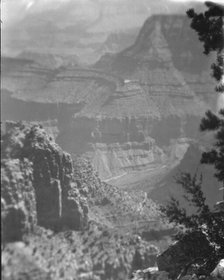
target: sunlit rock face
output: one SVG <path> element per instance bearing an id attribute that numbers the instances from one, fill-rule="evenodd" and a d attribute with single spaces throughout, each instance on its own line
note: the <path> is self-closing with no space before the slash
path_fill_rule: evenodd
<path id="1" fill-rule="evenodd" d="M 210 61 L 202 53 L 202 47 L 195 34 L 190 28 L 188 19 L 184 16 L 152 16 L 145 23 L 140 31 L 134 44 L 117 54 L 104 55 L 92 68 L 83 68 L 77 65 L 64 66 L 53 70 L 42 66 L 34 62 L 26 61 L 22 57 L 19 61 L 22 66 L 15 68 L 13 64 L 19 64 L 15 60 L 6 63 L 7 67 L 3 74 L 3 83 L 4 89 L 9 90 L 4 94 L 5 106 L 5 112 L 8 116 L 13 115 L 15 119 L 23 119 L 48 121 L 47 127 L 56 137 L 56 141 L 67 151 L 73 154 L 84 154 L 89 157 L 100 174 L 105 179 L 123 174 L 132 170 L 138 170 L 151 167 L 157 164 L 165 164 L 169 156 L 168 152 L 172 139 L 185 138 L 197 138 L 200 118 L 212 103 L 208 97 L 213 88 L 209 74 Z M 50 120 L 55 120 L 54 128 L 50 129 Z M 15 111 L 9 108 L 17 108 Z"/>

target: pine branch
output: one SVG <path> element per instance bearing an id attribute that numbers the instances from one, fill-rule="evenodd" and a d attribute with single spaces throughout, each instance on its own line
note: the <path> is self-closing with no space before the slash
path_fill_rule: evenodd
<path id="1" fill-rule="evenodd" d="M 217 130 L 219 128 L 220 124 L 220 118 L 209 110 L 205 113 L 205 117 L 203 118 L 202 119 L 200 125 L 200 129 L 201 131 L 212 130 Z"/>

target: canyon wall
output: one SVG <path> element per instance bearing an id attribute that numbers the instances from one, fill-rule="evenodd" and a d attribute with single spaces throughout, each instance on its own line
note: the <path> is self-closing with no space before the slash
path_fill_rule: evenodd
<path id="1" fill-rule="evenodd" d="M 152 168 L 159 165 L 164 165 L 172 158 L 174 161 L 180 159 L 186 150 L 185 147 L 182 151 L 176 158 L 171 157 L 174 150 L 179 148 L 177 143 L 175 148 L 172 144 L 172 140 L 180 138 L 185 139 L 185 143 L 189 143 L 188 138 L 197 137 L 198 129 L 199 117 L 189 117 L 183 122 L 177 117 L 169 117 L 161 120 L 157 120 L 141 117 L 142 118 L 106 119 L 97 120 L 82 117 L 73 119 L 68 126 L 59 127 L 60 133 L 56 141 L 72 154 L 85 154 L 92 162 L 95 168 L 99 173 L 101 178 L 106 179 L 133 171 Z M 179 147 L 183 147 L 181 143 Z"/>
<path id="2" fill-rule="evenodd" d="M 200 120 L 206 110 L 214 106 L 214 100 L 209 96 L 214 87 L 209 72 L 209 68 L 212 58 L 205 58 L 202 53 L 202 47 L 196 36 L 189 26 L 187 17 L 175 15 L 157 15 L 149 18 L 145 23 L 140 31 L 134 44 L 119 53 L 104 55 L 94 66 L 87 68 L 83 68 L 77 65 L 64 66 L 56 69 L 47 68 L 34 60 L 28 60 L 22 57 L 16 59 L 4 58 L 3 63 L 3 119 L 23 119 L 31 121 L 42 121 L 47 130 L 53 135 L 58 143 L 67 151 L 72 154 L 84 155 L 90 159 L 103 179 L 107 179 L 134 171 L 152 168 L 159 165 L 166 165 L 174 151 L 178 146 L 171 151 L 175 139 L 184 139 L 187 145 L 190 139 L 199 139 L 198 129 Z M 186 149 L 177 155 L 176 160 L 181 159 Z"/>

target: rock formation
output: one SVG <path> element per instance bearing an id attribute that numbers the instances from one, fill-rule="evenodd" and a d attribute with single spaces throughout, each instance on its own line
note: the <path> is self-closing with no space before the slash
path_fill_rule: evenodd
<path id="1" fill-rule="evenodd" d="M 3 137 L 2 146 L 2 157 L 7 159 L 13 159 L 20 167 L 24 160 L 27 160 L 32 163 L 33 173 L 30 171 L 33 177 L 33 179 L 28 182 L 35 190 L 37 214 L 37 220 L 39 225 L 52 228 L 67 226 L 68 228 L 79 229 L 83 227 L 87 222 L 87 218 L 88 208 L 84 196 L 80 195 L 73 179 L 73 169 L 72 160 L 70 155 L 62 151 L 60 147 L 54 142 L 52 138 L 47 135 L 40 125 L 27 125 L 23 123 L 8 123 L 6 126 L 6 132 Z M 6 192 L 12 192 L 8 189 L 8 185 L 3 180 L 3 186 Z M 22 192 L 18 188 L 17 192 Z M 15 184 L 14 188 L 16 189 L 17 185 Z"/>
<path id="2" fill-rule="evenodd" d="M 33 171 L 31 162 L 27 159 L 22 160 L 16 159 L 4 159 L 1 163 L 1 184 L 2 188 L 1 193 L 1 200 L 2 222 L 2 242 L 15 241 L 22 240 L 22 236 L 26 233 L 32 231 L 37 222 L 36 204 L 35 193 L 32 182 L 33 178 Z"/>

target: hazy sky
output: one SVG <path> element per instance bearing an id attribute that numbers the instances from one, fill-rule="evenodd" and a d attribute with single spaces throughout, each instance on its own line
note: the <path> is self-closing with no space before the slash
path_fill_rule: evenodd
<path id="1" fill-rule="evenodd" d="M 108 2 L 113 3 L 122 4 L 122 2 L 130 2 L 132 6 L 133 0 L 71 0 L 2 0 L 2 10 L 3 30 L 6 25 L 12 25 L 24 18 L 28 14 L 32 14 L 39 13 L 43 11 L 52 10 L 57 10 L 66 6 L 71 7 L 75 10 L 75 15 L 81 17 L 93 17 L 97 13 L 101 6 L 106 6 Z M 134 5 L 142 5 L 142 3 L 149 9 L 151 13 L 154 13 L 155 6 L 161 5 L 164 9 L 164 7 L 171 12 L 175 4 L 182 3 L 183 5 L 187 2 L 204 2 L 204 0 L 142 0 L 136 0 Z M 216 0 L 216 2 L 224 2 L 224 0 Z"/>
<path id="2" fill-rule="evenodd" d="M 144 21 L 153 14 L 186 14 L 186 10 L 194 5 L 192 3 L 205 1 L 201 0 L 109 0 L 2 0 L 1 10 L 2 20 L 2 33 L 1 50 L 9 55 L 19 53 L 27 49 L 29 50 L 48 51 L 49 48 L 57 52 L 65 52 L 64 48 L 67 46 L 66 52 L 73 51 L 75 42 L 79 40 L 83 44 L 82 37 L 86 32 L 89 34 L 101 34 L 96 37 L 89 39 L 93 42 L 97 43 L 105 41 L 108 34 L 139 28 L 143 25 Z M 214 1 L 224 3 L 224 0 L 216 0 Z M 63 32 L 58 36 L 58 30 Z M 64 30 L 70 30 L 68 35 Z M 84 44 L 89 44 L 85 40 Z"/>

